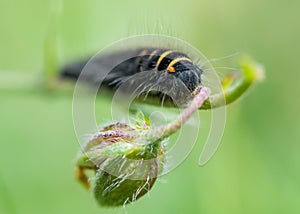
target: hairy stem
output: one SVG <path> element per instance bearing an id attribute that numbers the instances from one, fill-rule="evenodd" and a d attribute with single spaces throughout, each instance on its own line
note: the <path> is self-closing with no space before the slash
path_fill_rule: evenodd
<path id="1" fill-rule="evenodd" d="M 192 115 L 193 113 L 199 109 L 207 98 L 209 97 L 210 91 L 208 88 L 204 87 L 200 87 L 196 89 L 196 94 L 192 101 L 189 103 L 188 107 L 184 109 L 182 113 L 173 121 L 165 126 L 161 126 L 157 128 L 153 129 L 149 132 L 148 138 L 151 142 L 156 141 L 153 139 L 163 139 L 168 137 L 180 129 Z"/>

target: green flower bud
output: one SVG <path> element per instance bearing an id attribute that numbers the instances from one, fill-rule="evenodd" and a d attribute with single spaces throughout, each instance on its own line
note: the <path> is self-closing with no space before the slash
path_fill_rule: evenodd
<path id="1" fill-rule="evenodd" d="M 93 189 L 95 197 L 99 204 L 103 206 L 117 206 L 132 202 L 136 200 L 148 192 L 154 184 L 159 173 L 162 169 L 164 157 L 164 144 L 162 139 L 154 143 L 150 142 L 147 136 L 150 127 L 145 120 L 142 124 L 140 121 L 131 126 L 122 123 L 118 123 L 107 126 L 100 130 L 87 144 L 84 150 L 85 153 L 78 160 L 78 179 L 87 187 L 89 187 L 88 177 L 84 174 L 84 169 L 93 169 L 96 174 L 94 180 Z"/>
<path id="2" fill-rule="evenodd" d="M 204 87 L 200 87 L 195 90 L 195 96 L 188 106 L 175 120 L 168 124 L 154 128 L 150 126 L 149 120 L 140 112 L 133 123 L 129 125 L 124 123 L 116 123 L 103 128 L 91 138 L 85 146 L 83 153 L 78 157 L 77 166 L 77 177 L 84 186 L 88 187 L 92 184 L 94 195 L 98 203 L 103 206 L 118 206 L 133 202 L 148 192 L 153 186 L 159 174 L 163 169 L 165 157 L 165 147 L 168 137 L 181 128 L 181 127 L 189 118 L 203 103 L 208 97 L 210 90 Z M 87 170 L 93 170 L 96 176 L 90 180 L 85 172 Z"/>

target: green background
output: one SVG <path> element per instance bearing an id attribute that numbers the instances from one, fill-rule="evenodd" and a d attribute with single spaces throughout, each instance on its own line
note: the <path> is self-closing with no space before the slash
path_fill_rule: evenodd
<path id="1" fill-rule="evenodd" d="M 74 132 L 71 113 L 72 93 L 62 93 L 58 91 L 49 93 L 36 87 L 32 89 L 15 89 L 15 83 L 32 75 L 41 76 L 43 65 L 43 48 L 50 16 L 51 2 L 38 0 L 0 0 L 0 159 L 0 213 L 125 213 L 203 213 L 208 214 L 239 213 L 300 213 L 300 163 L 299 82 L 300 74 L 299 70 L 300 2 L 295 0 L 282 1 L 258 0 L 234 1 L 209 0 L 201 1 L 113 1 L 101 1 L 93 0 L 77 1 L 65 0 L 59 23 L 59 39 L 60 61 L 64 62 L 93 53 L 111 42 L 131 35 L 145 33 L 159 33 L 179 37 L 196 47 L 210 59 L 229 55 L 239 52 L 249 53 L 265 66 L 266 78 L 264 82 L 256 86 L 243 99 L 227 108 L 227 123 L 221 146 L 211 161 L 202 168 L 197 165 L 198 159 L 203 142 L 199 142 L 188 159 L 175 170 L 158 181 L 148 196 L 142 198 L 125 209 L 103 209 L 96 204 L 91 193 L 82 188 L 74 178 L 74 160 L 79 148 Z M 108 113 L 99 113 L 99 117 L 106 117 Z M 224 65 L 222 61 L 218 61 L 219 66 Z"/>

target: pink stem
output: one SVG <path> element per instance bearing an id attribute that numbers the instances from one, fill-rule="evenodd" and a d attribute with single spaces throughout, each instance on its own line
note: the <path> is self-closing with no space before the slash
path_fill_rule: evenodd
<path id="1" fill-rule="evenodd" d="M 193 99 L 183 111 L 175 120 L 168 124 L 164 126 L 158 127 L 150 131 L 149 138 L 152 139 L 159 138 L 157 139 L 162 139 L 168 137 L 174 133 L 181 128 L 183 124 L 185 124 L 187 120 L 191 117 L 193 113 L 199 109 L 207 98 L 209 97 L 210 91 L 208 88 L 204 87 L 200 87 L 195 90 L 195 95 Z"/>

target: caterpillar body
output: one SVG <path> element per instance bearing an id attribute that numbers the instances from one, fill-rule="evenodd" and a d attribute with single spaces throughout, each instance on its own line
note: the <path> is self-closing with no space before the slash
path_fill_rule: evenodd
<path id="1" fill-rule="evenodd" d="M 142 48 L 137 50 L 123 51 L 109 54 L 105 56 L 98 57 L 89 62 L 88 69 L 84 79 L 92 84 L 98 85 L 100 84 L 112 90 L 116 90 L 123 84 L 125 84 L 125 90 L 130 93 L 139 89 L 139 93 L 149 97 L 153 98 L 160 103 L 168 101 L 172 103 L 177 100 L 176 105 L 183 105 L 189 100 L 192 93 L 202 82 L 201 76 L 203 71 L 199 66 L 194 63 L 188 55 L 179 51 L 169 49 L 153 48 Z M 70 64 L 63 68 L 60 75 L 64 78 L 78 79 L 88 60 L 79 62 Z M 109 67 L 114 67 L 108 72 L 102 72 Z M 126 60 L 118 60 L 126 58 Z"/>

